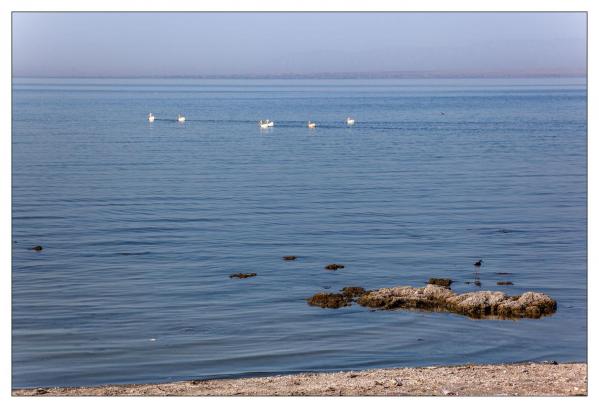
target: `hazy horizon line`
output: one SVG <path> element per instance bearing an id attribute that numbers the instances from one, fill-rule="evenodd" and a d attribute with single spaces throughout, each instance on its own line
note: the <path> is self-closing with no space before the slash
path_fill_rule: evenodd
<path id="1" fill-rule="evenodd" d="M 171 78 L 175 79 L 426 79 L 493 78 L 539 78 L 558 77 L 562 78 L 587 77 L 587 70 L 574 70 L 570 71 L 550 70 L 524 71 L 511 71 L 464 72 L 442 71 L 375 71 L 353 72 L 288 73 L 270 74 L 266 73 L 250 74 L 202 74 L 138 75 L 100 75 L 96 74 L 58 75 L 12 75 L 12 78 L 59 78 L 120 79 L 167 79 Z"/>

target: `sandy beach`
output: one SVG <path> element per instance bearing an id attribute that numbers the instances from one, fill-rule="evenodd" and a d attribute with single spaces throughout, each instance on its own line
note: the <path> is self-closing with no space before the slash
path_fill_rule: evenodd
<path id="1" fill-rule="evenodd" d="M 307 373 L 290 375 L 218 380 L 197 380 L 158 384 L 137 384 L 84 387 L 13 389 L 12 396 L 220 396 L 403 396 L 587 396 L 587 363 L 552 364 L 548 363 L 526 363 L 519 364 L 477 365 L 384 369 L 328 373 Z"/>

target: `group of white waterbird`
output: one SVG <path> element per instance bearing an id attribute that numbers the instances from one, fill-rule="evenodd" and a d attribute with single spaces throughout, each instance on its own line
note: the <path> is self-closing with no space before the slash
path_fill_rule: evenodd
<path id="1" fill-rule="evenodd" d="M 186 118 L 186 117 L 178 113 L 176 121 L 181 123 L 185 122 Z M 148 121 L 149 122 L 151 123 L 155 121 L 155 116 L 150 112 L 147 117 Z"/>
<path id="2" fill-rule="evenodd" d="M 271 120 L 268 119 L 264 120 L 260 120 L 258 123 L 260 127 L 261 128 L 265 129 L 267 128 L 274 127 L 274 122 Z M 350 117 L 347 117 L 345 121 L 346 124 L 351 126 L 355 124 L 355 119 Z M 307 123 L 307 127 L 310 128 L 316 128 L 317 124 L 316 123 L 312 121 L 308 121 Z"/>
<path id="3" fill-rule="evenodd" d="M 259 127 L 263 129 L 274 127 L 274 121 L 267 119 L 258 121 Z M 355 125 L 355 119 L 348 116 L 344 122 L 348 125 Z M 149 123 L 155 122 L 155 116 L 150 112 L 147 117 Z M 182 123 L 186 120 L 185 116 L 178 114 L 176 121 Z M 308 120 L 307 127 L 310 128 L 316 128 L 316 123 Z"/>

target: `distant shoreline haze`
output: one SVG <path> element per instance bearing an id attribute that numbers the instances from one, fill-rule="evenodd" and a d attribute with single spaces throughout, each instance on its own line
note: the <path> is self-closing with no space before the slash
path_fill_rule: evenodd
<path id="1" fill-rule="evenodd" d="M 101 75 L 95 74 L 51 75 L 13 75 L 13 78 L 82 78 L 97 79 L 101 78 L 112 79 L 122 78 L 127 79 L 166 79 L 170 78 L 177 79 L 434 79 L 499 78 L 551 78 L 586 77 L 588 72 L 584 71 L 543 71 L 527 72 L 523 71 L 497 72 L 441 72 L 421 71 L 379 72 L 333 72 L 311 73 L 251 74 L 224 74 L 170 75 Z"/>
<path id="2" fill-rule="evenodd" d="M 585 75 L 587 68 L 587 17 L 585 12 L 516 12 L 444 13 L 440 12 L 318 13 L 89 13 L 85 12 L 67 13 L 15 12 L 12 16 L 12 72 L 18 76 L 56 77 L 265 78 L 293 79 L 298 78 L 354 79 L 383 78 L 547 77 Z"/>

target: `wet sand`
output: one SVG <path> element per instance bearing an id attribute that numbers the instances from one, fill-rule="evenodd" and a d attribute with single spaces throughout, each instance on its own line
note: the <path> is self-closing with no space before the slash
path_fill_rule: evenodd
<path id="1" fill-rule="evenodd" d="M 433 395 L 446 396 L 556 396 L 587 395 L 587 363 L 552 364 L 548 363 L 524 363 L 520 364 L 477 365 L 388 369 L 327 373 L 306 373 L 290 375 L 233 379 L 185 381 L 161 384 L 139 384 L 84 387 L 17 389 L 12 390 L 12 396 L 160 396 L 164 395 L 187 396 L 304 396 L 358 396 L 362 395 L 415 396 Z"/>

